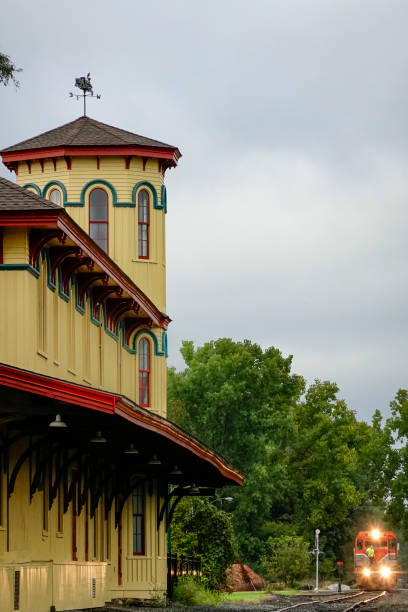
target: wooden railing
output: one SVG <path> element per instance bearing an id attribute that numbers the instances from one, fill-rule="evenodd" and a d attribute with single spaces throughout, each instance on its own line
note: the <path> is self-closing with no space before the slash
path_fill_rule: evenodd
<path id="1" fill-rule="evenodd" d="M 174 554 L 167 554 L 167 595 L 170 599 L 172 597 L 174 588 L 177 583 L 179 577 L 186 576 L 193 576 L 198 578 L 202 575 L 201 564 L 201 559 L 197 557 L 191 557 Z"/>

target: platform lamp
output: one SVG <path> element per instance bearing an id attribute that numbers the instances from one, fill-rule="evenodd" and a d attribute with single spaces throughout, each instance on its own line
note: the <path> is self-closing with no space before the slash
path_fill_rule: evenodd
<path id="1" fill-rule="evenodd" d="M 66 423 L 62 421 L 61 416 L 60 414 L 56 414 L 55 419 L 55 420 L 49 423 L 49 427 L 54 428 L 66 428 L 68 427 Z"/>

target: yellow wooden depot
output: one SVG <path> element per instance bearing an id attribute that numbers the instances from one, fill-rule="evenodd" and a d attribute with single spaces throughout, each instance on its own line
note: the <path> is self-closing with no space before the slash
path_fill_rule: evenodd
<path id="1" fill-rule="evenodd" d="M 109 601 L 127 598 L 148 598 L 167 589 L 167 533 L 173 505 L 186 494 L 210 494 L 215 487 L 242 482 L 242 478 L 215 453 L 166 420 L 166 386 L 167 328 L 171 320 L 166 313 L 165 225 L 167 198 L 164 180 L 166 169 L 176 166 L 180 156 L 178 148 L 83 117 L 1 151 L 3 162 L 15 173 L 18 185 L 0 178 L 0 575 L 1 611 L 40 612 L 98 607 Z"/>

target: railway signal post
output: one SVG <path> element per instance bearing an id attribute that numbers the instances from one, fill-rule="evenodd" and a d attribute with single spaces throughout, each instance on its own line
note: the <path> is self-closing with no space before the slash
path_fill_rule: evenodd
<path id="1" fill-rule="evenodd" d="M 319 548 L 319 538 L 320 530 L 316 528 L 315 533 L 315 547 L 313 551 L 313 555 L 314 553 L 316 557 L 316 582 L 315 591 L 318 592 L 319 590 L 319 554 L 321 554 Z"/>
<path id="2" fill-rule="evenodd" d="M 337 561 L 336 563 L 337 567 L 338 583 L 338 592 L 341 592 L 341 585 L 343 573 L 343 561 Z"/>

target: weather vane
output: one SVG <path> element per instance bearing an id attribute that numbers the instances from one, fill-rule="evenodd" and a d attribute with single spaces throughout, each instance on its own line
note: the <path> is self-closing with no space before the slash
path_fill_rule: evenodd
<path id="1" fill-rule="evenodd" d="M 75 78 L 75 86 L 82 90 L 83 94 L 77 94 L 70 92 L 70 97 L 74 97 L 78 100 L 83 96 L 84 112 L 84 116 L 86 116 L 86 97 L 95 97 L 99 100 L 102 96 L 98 94 L 94 95 L 91 83 L 90 73 L 88 73 L 86 77 Z"/>

